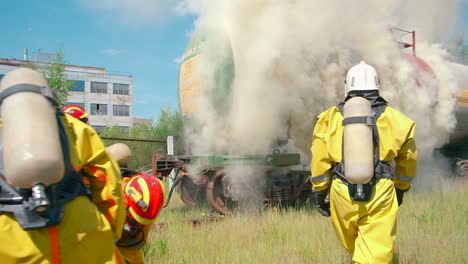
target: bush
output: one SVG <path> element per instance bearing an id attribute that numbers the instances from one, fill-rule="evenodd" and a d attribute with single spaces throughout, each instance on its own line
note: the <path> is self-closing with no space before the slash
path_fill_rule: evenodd
<path id="1" fill-rule="evenodd" d="M 100 135 L 103 137 L 130 138 L 137 139 L 166 140 L 167 136 L 179 136 L 182 132 L 182 120 L 179 112 L 173 112 L 169 109 L 161 109 L 161 111 L 158 122 L 155 124 L 142 124 L 132 127 L 128 132 L 121 130 L 119 126 L 107 127 Z M 124 143 L 132 150 L 133 154 L 131 161 L 130 159 L 129 167 L 131 168 L 145 171 L 151 169 L 151 158 L 156 150 L 160 149 L 166 152 L 166 143 L 139 142 L 118 140 L 103 140 L 105 147 L 117 143 Z"/>

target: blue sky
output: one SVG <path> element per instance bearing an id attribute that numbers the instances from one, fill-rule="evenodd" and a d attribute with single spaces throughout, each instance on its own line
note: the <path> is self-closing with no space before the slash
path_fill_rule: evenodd
<path id="1" fill-rule="evenodd" d="M 132 14 L 128 15 L 119 10 L 115 11 L 105 6 L 91 7 L 85 5 L 94 1 L 85 0 L 17 0 L 13 1 L 2 1 L 0 21 L 2 26 L 0 38 L 0 57 L 23 59 L 23 48 L 28 48 L 31 57 L 33 51 L 40 50 L 50 52 L 54 52 L 60 48 L 64 51 L 66 61 L 71 64 L 87 66 L 104 67 L 110 72 L 134 75 L 135 89 L 135 116 L 142 118 L 157 118 L 161 107 L 170 107 L 174 110 L 178 109 L 177 86 L 179 64 L 175 60 L 180 57 L 184 50 L 192 30 L 194 17 L 173 14 L 167 15 L 166 9 L 145 14 L 143 18 L 136 17 Z M 140 10 L 130 10 L 136 14 Z"/>
<path id="2" fill-rule="evenodd" d="M 23 48 L 28 48 L 31 56 L 33 51 L 40 49 L 47 52 L 54 52 L 61 48 L 65 53 L 66 61 L 71 64 L 87 66 L 104 67 L 110 72 L 134 75 L 135 89 L 135 116 L 142 118 L 157 118 L 161 107 L 169 107 L 174 110 L 178 109 L 177 86 L 179 64 L 175 61 L 180 57 L 186 45 L 193 27 L 194 16 L 180 15 L 172 11 L 177 0 L 15 0 L 13 1 L 2 1 L 0 21 L 2 27 L 0 37 L 0 58 L 23 58 Z M 468 28 L 468 3 L 463 6 L 463 28 Z"/>

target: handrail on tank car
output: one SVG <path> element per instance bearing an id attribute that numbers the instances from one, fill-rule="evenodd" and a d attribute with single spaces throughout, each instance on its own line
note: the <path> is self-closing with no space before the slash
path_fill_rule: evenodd
<path id="1" fill-rule="evenodd" d="M 414 31 L 409 31 L 402 29 L 394 27 L 393 27 L 390 29 L 392 33 L 395 33 L 395 31 L 402 33 L 399 35 L 400 39 L 395 41 L 400 45 L 401 48 L 407 48 L 411 47 L 412 49 L 413 56 L 416 56 L 416 32 Z M 401 41 L 401 38 L 406 35 L 407 35 L 410 34 L 412 35 L 412 39 L 411 43 L 409 43 Z"/>

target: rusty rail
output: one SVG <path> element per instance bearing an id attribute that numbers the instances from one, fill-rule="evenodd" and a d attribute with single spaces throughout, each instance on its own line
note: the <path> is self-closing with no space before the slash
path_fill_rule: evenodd
<path id="1" fill-rule="evenodd" d="M 112 140 L 130 141 L 144 142 L 161 143 L 167 144 L 166 140 L 160 140 L 142 139 L 128 138 L 124 138 L 106 137 L 101 137 L 101 139 Z"/>
<path id="2" fill-rule="evenodd" d="M 155 228 L 159 230 L 165 230 L 168 226 L 170 224 L 175 224 L 182 223 L 191 224 L 193 228 L 198 228 L 203 223 L 208 223 L 217 222 L 225 218 L 222 216 L 212 216 L 208 217 L 196 218 L 192 219 L 184 220 L 172 222 L 157 222 L 151 225 L 154 229 Z"/>

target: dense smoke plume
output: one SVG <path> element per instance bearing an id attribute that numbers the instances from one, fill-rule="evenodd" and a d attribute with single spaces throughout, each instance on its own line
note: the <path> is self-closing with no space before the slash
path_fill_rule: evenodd
<path id="1" fill-rule="evenodd" d="M 212 0 L 185 0 L 177 9 L 199 14 L 194 32 L 210 32 L 210 36 L 224 36 L 230 41 L 235 62 L 235 78 L 230 96 L 222 103 L 228 106 L 228 111 L 219 111 L 213 104 L 210 96 L 217 87 L 208 81 L 203 84 L 203 94 L 199 101 L 198 133 L 192 134 L 193 152 L 199 154 L 262 154 L 269 153 L 277 140 L 290 137 L 290 147 L 298 148 L 310 159 L 311 134 L 317 115 L 322 111 L 336 104 L 344 98 L 344 75 L 348 68 L 362 60 L 376 67 L 381 77 L 381 93 L 391 105 L 417 121 L 417 144 L 422 154 L 428 154 L 436 147 L 446 143 L 449 134 L 456 124 L 454 116 L 456 83 L 444 60 L 448 54 L 432 41 L 441 37 L 442 29 L 452 29 L 456 22 L 458 1 L 405 1 L 401 0 L 385 1 L 344 1 L 340 0 L 318 1 Z M 390 26 L 403 26 L 410 30 L 417 29 L 417 55 L 431 65 L 437 77 L 436 81 L 423 73 L 420 77 L 423 86 L 418 88 L 414 76 L 415 66 L 403 58 L 400 50 L 390 30 Z M 203 80 L 213 75 L 219 62 L 229 55 L 229 48 L 218 49 L 216 38 L 206 48 L 213 54 L 204 57 L 200 69 Z M 425 6 L 424 13 L 419 12 L 414 6 Z"/>

